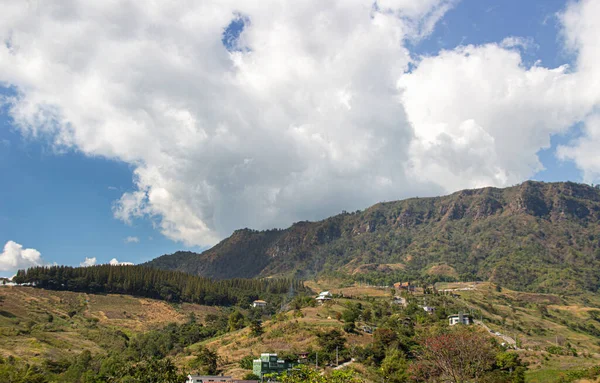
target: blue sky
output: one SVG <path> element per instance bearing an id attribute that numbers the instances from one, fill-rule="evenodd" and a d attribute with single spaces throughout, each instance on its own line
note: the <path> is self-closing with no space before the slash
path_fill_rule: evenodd
<path id="1" fill-rule="evenodd" d="M 78 142 L 58 148 L 54 145 L 56 132 L 36 125 L 37 134 L 29 134 L 14 119 L 8 104 L 0 111 L 0 171 L 4 184 L 0 191 L 0 245 L 12 241 L 40 252 L 44 262 L 77 265 L 86 258 L 96 258 L 97 263 L 105 263 L 112 259 L 138 263 L 178 250 L 200 251 L 238 227 L 250 226 L 260 228 L 276 226 L 283 227 L 296 220 L 321 218 L 339 211 L 366 207 L 380 199 L 404 198 L 413 195 L 438 194 L 473 185 L 458 179 L 440 186 L 427 179 L 413 189 L 377 192 L 355 199 L 343 197 L 334 198 L 339 204 L 330 208 L 316 205 L 308 187 L 294 190 L 299 199 L 306 194 L 306 206 L 288 207 L 283 203 L 287 185 L 273 179 L 280 173 L 269 165 L 281 156 L 287 161 L 309 164 L 302 178 L 324 184 L 314 169 L 321 169 L 319 162 L 296 158 L 288 153 L 273 152 L 262 162 L 260 156 L 237 141 L 222 168 L 202 168 L 212 159 L 194 155 L 229 152 L 225 149 L 178 147 L 174 152 L 194 153 L 183 161 L 198 161 L 198 171 L 205 176 L 190 176 L 194 167 L 166 175 L 152 169 L 177 168 L 173 164 L 150 167 L 151 159 L 130 158 L 114 149 L 106 151 Z M 567 5 L 566 1 L 546 0 L 519 1 L 515 0 L 464 0 L 457 3 L 438 20 L 432 33 L 423 40 L 405 43 L 414 61 L 410 66 L 419 67 L 420 57 L 435 57 L 443 50 L 452 50 L 460 45 L 498 43 L 511 36 L 529 39 L 531 46 L 519 51 L 526 70 L 539 60 L 542 66 L 552 69 L 564 64 L 575 65 L 576 55 L 565 49 L 558 15 Z M 583 173 L 574 161 L 557 159 L 556 148 L 570 143 L 584 131 L 582 121 L 551 135 L 551 147 L 534 150 L 546 170 L 519 174 L 509 180 L 529 178 L 546 181 L 584 181 Z M 190 225 L 176 207 L 166 213 L 162 204 L 153 202 L 149 190 L 167 190 L 172 196 L 182 192 L 152 183 L 157 172 L 175 184 L 181 183 L 194 190 L 201 188 L 203 196 L 217 189 L 230 199 L 211 196 L 214 205 L 181 193 L 181 199 L 195 220 Z M 123 194 L 144 191 L 145 207 L 152 206 L 153 210 L 138 214 L 123 207 L 131 219 L 118 219 L 113 212 Z M 323 191 L 313 192 L 316 200 L 342 195 L 354 181 L 343 173 L 328 173 L 329 177 L 341 179 Z M 28 94 L 27 82 L 6 70 L 0 81 L 4 96 Z M 234 14 L 227 35 L 236 38 L 245 28 L 253 28 L 257 15 L 247 16 L 246 27 Z M 254 39 L 259 37 L 248 34 L 246 43 L 251 45 L 249 49 L 239 49 L 241 55 L 261 54 Z M 230 173 L 253 164 L 263 167 L 232 180 Z M 222 63 L 230 69 L 226 48 L 206 68 Z M 269 215 L 259 216 L 255 210 L 246 209 L 248 201 L 256 201 L 257 209 L 270 211 Z M 200 108 L 191 112 L 197 121 L 208 122 Z M 382 172 L 383 186 L 395 181 L 395 175 Z M 200 233 L 194 238 L 186 236 L 188 232 L 203 230 L 205 224 L 211 234 Z M 250 135 L 242 140 L 271 142 L 266 138 Z M 162 85 L 148 84 L 137 84 L 139 92 Z M 188 95 L 183 81 L 181 97 L 198 97 L 191 90 Z M 277 202 L 267 206 L 261 199 L 272 201 L 270 193 L 277 193 Z M 299 171 L 295 169 L 282 176 L 287 181 Z M 240 91 L 228 96 L 236 100 L 246 94 Z M 229 110 L 226 101 L 212 108 Z M 141 183 L 134 173 L 135 169 L 142 169 Z M 263 184 L 273 185 L 265 192 L 257 186 Z M 3 270 L 0 275 L 11 275 L 15 270 Z M 202 190 L 206 178 L 212 186 Z M 161 88 L 164 99 L 171 93 Z M 397 182 L 405 182 L 407 175 L 402 175 Z M 92 63 L 85 72 L 95 71 Z M 242 161 L 235 165 L 238 152 Z M 226 46 L 232 39 L 221 39 Z M 368 121 L 379 121 L 372 115 Z M 170 129 L 167 123 L 161 131 Z M 252 193 L 248 200 L 244 193 Z M 221 32 L 228 24 L 222 23 Z"/>

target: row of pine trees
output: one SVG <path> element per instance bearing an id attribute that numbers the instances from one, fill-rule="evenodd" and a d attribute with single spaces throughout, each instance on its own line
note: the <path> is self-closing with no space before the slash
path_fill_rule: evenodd
<path id="1" fill-rule="evenodd" d="M 172 302 L 186 302 L 210 305 L 226 306 L 248 304 L 257 299 L 267 299 L 271 297 L 305 290 L 303 283 L 297 280 L 282 278 L 213 280 L 176 271 L 168 271 L 143 266 L 105 265 L 99 265 L 88 267 L 73 267 L 65 266 L 33 267 L 26 270 L 19 270 L 13 281 L 20 284 L 29 283 L 37 287 L 49 289 L 93 293 L 104 293 L 127 294 L 165 300 Z"/>

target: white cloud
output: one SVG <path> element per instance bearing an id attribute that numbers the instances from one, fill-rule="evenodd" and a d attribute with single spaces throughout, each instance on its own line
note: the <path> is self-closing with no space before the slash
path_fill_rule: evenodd
<path id="1" fill-rule="evenodd" d="M 354 0 L 285 2 L 274 1 L 205 1 L 174 8 L 166 2 L 37 2 L 34 9 L 26 2 L 0 1 L 0 40 L 0 81 L 16 86 L 20 94 L 12 102 L 11 114 L 24 136 L 52 137 L 56 147 L 72 147 L 88 155 L 122 160 L 134 166 L 135 188 L 122 195 L 113 207 L 114 216 L 126 222 L 150 217 L 165 236 L 194 246 L 214 243 L 235 228 L 285 226 L 296 220 L 321 218 L 340 211 L 361 208 L 375 202 L 415 195 L 429 195 L 471 186 L 492 185 L 503 186 L 528 178 L 541 168 L 536 152 L 548 146 L 551 135 L 565 132 L 570 125 L 587 117 L 598 100 L 596 19 L 600 12 L 592 0 L 572 4 L 563 17 L 567 45 L 578 55 L 577 68 L 524 67 L 517 47 L 529 42 L 515 37 L 491 45 L 462 47 L 415 61 L 405 43 L 426 36 L 454 2 L 441 0 L 390 0 L 380 1 Z M 229 53 L 221 43 L 223 30 L 240 13 L 250 21 L 236 44 L 244 50 Z M 411 62 L 417 68 L 407 74 Z"/>
<path id="2" fill-rule="evenodd" d="M 600 25 L 597 21 L 600 11 L 600 5 L 598 1 L 587 0 L 571 4 L 560 17 L 565 26 L 564 35 L 568 48 L 577 55 L 576 75 L 581 83 L 578 90 L 582 96 L 595 101 L 595 110 L 584 120 L 583 135 L 569 144 L 558 148 L 558 157 L 567 160 L 573 160 L 584 173 L 584 180 L 588 182 L 600 182 L 600 157 L 598 148 L 600 148 L 600 114 L 599 110 L 600 98 L 600 68 L 598 64 L 600 60 Z"/>
<path id="3" fill-rule="evenodd" d="M 514 36 L 504 38 L 499 45 L 503 48 L 521 48 L 525 50 L 535 49 L 540 48 L 531 37 L 526 38 Z"/>
<path id="4" fill-rule="evenodd" d="M 22 248 L 23 246 L 13 241 L 8 241 L 4 246 L 3 252 L 0 255 L 0 271 L 13 271 L 19 269 L 35 266 L 40 266 L 45 263 L 41 257 L 41 253 L 35 249 Z"/>
<path id="5" fill-rule="evenodd" d="M 109 261 L 110 266 L 111 265 L 115 265 L 113 266 L 120 265 L 133 265 L 133 263 L 131 262 L 121 262 L 119 261 L 115 258 L 114 258 Z"/>
<path id="6" fill-rule="evenodd" d="M 81 265 L 79 266 L 85 267 L 92 266 L 96 265 L 97 260 L 96 257 L 91 258 L 85 257 L 85 260 L 79 264 Z"/>
<path id="7" fill-rule="evenodd" d="M 406 166 L 410 174 L 442 185 L 448 190 L 489 185 L 507 185 L 519 182 L 543 168 L 536 154 L 542 148 L 550 147 L 550 135 L 563 132 L 586 115 L 591 105 L 590 100 L 580 94 L 574 77 L 563 67 L 552 69 L 536 66 L 528 69 L 523 66 L 518 51 L 507 50 L 496 44 L 488 44 L 483 46 L 468 46 L 442 52 L 437 56 L 424 58 L 415 71 L 402 77 L 398 84 L 403 91 L 402 98 L 409 118 L 415 130 L 415 137 L 410 146 L 410 160 Z"/>
<path id="8" fill-rule="evenodd" d="M 125 238 L 124 242 L 127 243 L 139 243 L 140 241 L 138 237 L 133 236 L 129 236 Z"/>
<path id="9" fill-rule="evenodd" d="M 558 148 L 558 158 L 565 160 L 572 160 L 584 171 L 584 180 L 588 182 L 595 182 L 600 179 L 600 114 L 596 113 L 587 118 L 583 127 L 583 135 L 574 140 L 568 145 L 563 145 Z"/>

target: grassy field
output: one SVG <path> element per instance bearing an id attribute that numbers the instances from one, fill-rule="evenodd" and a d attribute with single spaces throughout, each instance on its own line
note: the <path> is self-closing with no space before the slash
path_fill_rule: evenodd
<path id="1" fill-rule="evenodd" d="M 12 287 L 2 286 L 0 290 L 0 295 L 4 296 L 4 301 L 0 306 L 0 356 L 12 356 L 26 359 L 33 362 L 40 361 L 48 357 L 56 357 L 63 353 L 78 352 L 86 349 L 94 353 L 103 353 L 105 339 L 104 335 L 107 330 L 124 332 L 129 335 L 161 327 L 170 322 L 183 322 L 189 317 L 189 313 L 195 313 L 200 321 L 207 314 L 219 310 L 218 308 L 191 304 L 173 305 L 160 301 L 121 295 L 98 295 L 46 290 L 27 287 Z"/>
<path id="2" fill-rule="evenodd" d="M 208 313 L 217 313 L 220 308 L 188 304 L 171 304 L 150 299 L 118 295 L 97 295 L 43 290 L 26 287 L 1 287 L 0 294 L 5 298 L 0 307 L 0 355 L 6 357 L 10 355 L 35 363 L 40 363 L 45 359 L 88 349 L 93 353 L 101 353 L 114 338 L 105 337 L 108 332 L 130 335 L 162 327 L 171 322 L 184 323 L 192 312 L 201 322 Z M 596 297 L 569 297 L 546 294 L 525 293 L 503 289 L 499 292 L 494 285 L 487 283 L 453 283 L 436 285 L 437 290 L 454 289 L 443 299 L 449 299 L 457 307 L 462 307 L 484 322 L 491 330 L 518 339 L 521 358 L 528 363 L 527 382 L 558 382 L 567 371 L 600 365 L 600 339 L 590 332 L 588 326 L 599 326 L 593 314 L 598 304 Z M 240 378 L 249 371 L 241 370 L 238 363 L 244 356 L 270 352 L 298 352 L 317 348 L 317 333 L 334 328 L 341 329 L 344 323 L 339 319 L 348 302 L 360 303 L 365 306 L 378 302 L 389 302 L 394 293 L 389 289 L 365 286 L 344 286 L 332 281 L 307 282 L 314 291 L 329 290 L 338 297 L 328 304 L 285 313 L 263 322 L 264 335 L 257 337 L 251 336 L 249 328 L 229 333 L 191 346 L 172 356 L 176 364 L 185 370 L 197 349 L 202 345 L 217 351 L 221 358 L 220 367 L 224 373 Z M 359 331 L 346 337 L 349 346 L 369 344 L 372 340 L 372 335 Z M 434 297 L 419 293 L 414 294 L 418 301 L 437 302 Z M 566 355 L 557 355 L 551 346 L 558 346 Z M 363 366 L 355 364 L 354 369 L 368 374 Z"/>

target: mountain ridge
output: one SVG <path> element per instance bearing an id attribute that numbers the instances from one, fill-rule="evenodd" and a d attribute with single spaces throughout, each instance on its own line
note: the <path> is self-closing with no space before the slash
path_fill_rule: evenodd
<path id="1" fill-rule="evenodd" d="M 413 198 L 397 201 L 378 203 L 362 211 L 346 212 L 316 222 L 300 221 L 287 228 L 261 231 L 246 229 L 237 230 L 229 237 L 202 253 L 180 252 L 164 255 L 148 262 L 148 266 L 177 270 L 219 279 L 238 277 L 265 277 L 279 275 L 307 278 L 323 273 L 333 273 L 378 281 L 402 278 L 437 280 L 468 279 L 487 280 L 524 290 L 561 292 L 575 290 L 598 290 L 600 283 L 596 270 L 600 270 L 600 188 L 571 182 L 550 183 L 527 181 L 514 187 L 466 189 L 441 197 Z"/>

